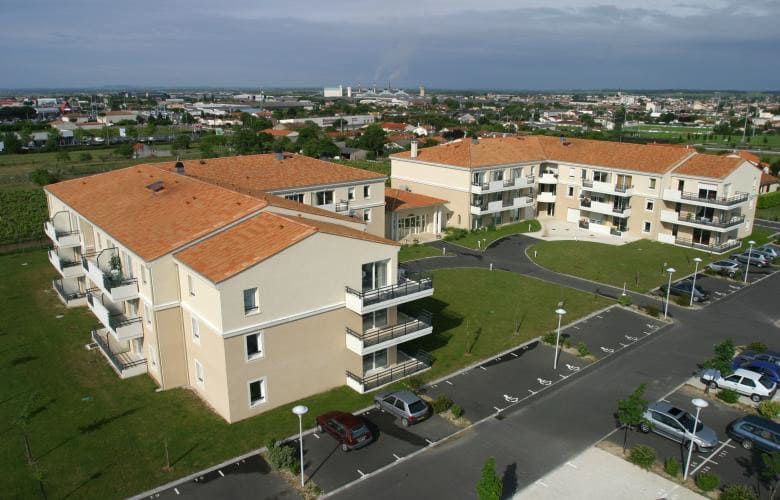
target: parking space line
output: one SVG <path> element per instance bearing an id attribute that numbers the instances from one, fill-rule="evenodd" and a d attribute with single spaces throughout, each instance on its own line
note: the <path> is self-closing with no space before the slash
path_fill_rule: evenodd
<path id="1" fill-rule="evenodd" d="M 393 453 L 393 455 L 396 460 L 400 460 L 401 458 L 397 455 Z"/>
<path id="2" fill-rule="evenodd" d="M 546 487 L 550 487 L 548 485 L 541 480 L 537 480 L 536 483 L 541 485 L 542 486 L 548 488 Z"/>
<path id="3" fill-rule="evenodd" d="M 176 495 L 180 495 L 180 493 L 178 489 L 179 488 L 174 488 L 174 493 L 175 491 Z"/>
<path id="4" fill-rule="evenodd" d="M 218 470 L 218 474 L 219 473 L 221 477 L 225 477 L 225 474 L 220 470 Z"/>
<path id="5" fill-rule="evenodd" d="M 516 353 L 513 352 L 509 354 L 513 355 L 512 356 L 516 358 L 519 357 Z"/>
<path id="6" fill-rule="evenodd" d="M 361 476 L 361 477 L 365 477 L 366 473 L 365 475 L 360 469 L 356 469 L 357 471 Z"/>
<path id="7" fill-rule="evenodd" d="M 718 462 L 713 461 L 715 460 L 710 459 L 709 462 L 715 465 L 719 465 Z M 707 460 L 708 458 L 701 455 L 697 455 L 703 460 Z"/>
<path id="8" fill-rule="evenodd" d="M 425 438 L 425 441 L 429 444 L 433 444 L 433 441 L 429 440 L 430 439 Z"/>
<path id="9" fill-rule="evenodd" d="M 709 462 L 716 463 L 710 458 L 721 452 L 724 447 L 728 446 L 731 441 L 731 437 L 713 452 L 706 458 L 705 458 L 703 462 L 693 469 L 690 475 L 695 475 L 698 471 L 701 468 Z"/>
<path id="10" fill-rule="evenodd" d="M 487 370 L 484 366 L 480 365 L 479 367 L 484 371 L 488 371 Z"/>
<path id="11" fill-rule="evenodd" d="M 568 466 L 575 469 L 578 469 L 578 467 L 570 462 L 568 460 L 566 463 L 567 467 Z"/>
<path id="12" fill-rule="evenodd" d="M 318 439 L 322 439 L 321 438 L 317 433 L 313 433 L 313 436 Z"/>
<path id="13" fill-rule="evenodd" d="M 449 384 L 451 386 L 455 385 L 454 384 L 448 380 L 446 380 L 445 383 Z"/>
<path id="14" fill-rule="evenodd" d="M 493 407 L 496 411 L 500 412 L 502 411 L 501 409 L 495 406 Z"/>

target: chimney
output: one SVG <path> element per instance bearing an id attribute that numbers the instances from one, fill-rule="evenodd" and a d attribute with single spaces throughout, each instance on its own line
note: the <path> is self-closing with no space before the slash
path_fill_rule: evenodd
<path id="1" fill-rule="evenodd" d="M 471 140 L 472 144 L 476 144 L 475 145 L 479 143 L 479 139 L 476 137 L 472 137 Z"/>
<path id="2" fill-rule="evenodd" d="M 770 174 L 770 168 L 768 166 L 764 166 L 762 170 L 764 174 Z"/>
<path id="3" fill-rule="evenodd" d="M 284 159 L 284 152 L 282 151 L 277 151 L 276 153 L 275 151 L 275 156 L 276 160 L 283 161 Z"/>
<path id="4" fill-rule="evenodd" d="M 565 137 L 562 133 L 559 137 L 559 139 L 561 144 L 565 143 Z"/>
<path id="5" fill-rule="evenodd" d="M 179 174 L 184 175 L 185 173 L 185 167 L 182 161 L 177 161 L 175 165 L 175 172 Z"/>
<path id="6" fill-rule="evenodd" d="M 411 158 L 417 158 L 418 152 L 418 143 L 416 140 L 412 140 L 411 143 Z"/>

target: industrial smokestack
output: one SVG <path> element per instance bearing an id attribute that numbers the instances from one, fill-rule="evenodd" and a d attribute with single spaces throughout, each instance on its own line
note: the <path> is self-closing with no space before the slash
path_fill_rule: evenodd
<path id="1" fill-rule="evenodd" d="M 411 158 L 417 158 L 418 154 L 418 143 L 416 140 L 412 140 L 414 141 L 411 141 Z"/>

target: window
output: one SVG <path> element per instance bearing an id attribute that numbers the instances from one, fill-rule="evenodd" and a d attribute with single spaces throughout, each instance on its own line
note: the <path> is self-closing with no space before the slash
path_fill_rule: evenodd
<path id="1" fill-rule="evenodd" d="M 573 197 L 574 195 L 574 188 L 573 186 L 569 186 L 567 190 L 567 196 L 569 197 Z"/>
<path id="2" fill-rule="evenodd" d="M 259 308 L 258 292 L 258 288 L 251 288 L 243 291 L 244 306 L 244 310 L 245 314 L 250 314 L 256 312 L 258 312 Z"/>
<path id="3" fill-rule="evenodd" d="M 285 199 L 293 201 L 300 203 L 304 203 L 304 197 L 303 193 L 293 193 L 295 194 L 291 194 L 285 195 Z"/>
<path id="4" fill-rule="evenodd" d="M 202 364 L 197 360 L 194 361 L 195 367 L 195 378 L 197 383 L 202 386 L 204 383 L 204 370 Z"/>
<path id="5" fill-rule="evenodd" d="M 363 197 L 367 199 L 370 198 L 370 185 L 367 185 L 363 186 Z"/>
<path id="6" fill-rule="evenodd" d="M 152 316 L 150 307 L 148 304 L 144 304 L 144 313 L 146 320 L 147 325 L 151 326 L 152 322 Z"/>
<path id="7" fill-rule="evenodd" d="M 654 201 L 650 200 L 647 200 L 646 203 L 646 210 L 652 212 L 654 209 Z"/>
<path id="8" fill-rule="evenodd" d="M 200 337 L 199 324 L 198 320 L 194 317 L 191 317 L 192 335 L 193 340 L 196 344 L 200 344 Z"/>
<path id="9" fill-rule="evenodd" d="M 365 291 L 380 288 L 388 284 L 388 261 L 378 261 L 370 263 L 363 264 L 361 269 L 362 275 L 362 290 Z"/>
<path id="10" fill-rule="evenodd" d="M 188 275 L 187 278 L 189 295 L 191 296 L 195 296 L 194 284 L 193 280 L 192 275 Z"/>
<path id="11" fill-rule="evenodd" d="M 354 187 L 350 187 L 349 189 L 348 187 L 348 197 L 347 197 L 349 201 L 355 200 L 355 195 L 356 195 Z"/>
<path id="12" fill-rule="evenodd" d="M 644 221 L 643 228 L 643 232 L 645 233 L 649 233 L 651 230 L 651 222 L 647 221 Z"/>
<path id="13" fill-rule="evenodd" d="M 245 342 L 247 361 L 264 357 L 263 332 L 257 332 L 245 336 Z"/>
<path id="14" fill-rule="evenodd" d="M 572 167 L 571 166 L 568 170 L 569 172 L 569 176 L 570 178 L 574 178 L 576 174 L 576 169 Z"/>
<path id="15" fill-rule="evenodd" d="M 363 332 L 369 331 L 373 329 L 382 328 L 388 325 L 388 309 L 381 309 L 376 311 L 364 314 L 362 318 L 363 322 Z"/>
<path id="16" fill-rule="evenodd" d="M 265 379 L 258 380 L 252 381 L 249 384 L 249 404 L 250 408 L 254 407 L 263 403 L 266 401 L 266 388 Z"/>
<path id="17" fill-rule="evenodd" d="M 329 205 L 333 203 L 333 190 L 327 191 L 320 191 L 315 193 L 315 202 L 316 206 Z"/>
<path id="18" fill-rule="evenodd" d="M 363 212 L 363 218 L 364 222 L 371 222 L 371 210 L 370 208 L 366 208 Z"/>
<path id="19" fill-rule="evenodd" d="M 599 171 L 594 171 L 594 176 L 593 180 L 597 182 L 609 182 L 609 175 L 607 172 Z"/>
<path id="20" fill-rule="evenodd" d="M 656 188 L 656 178 L 650 178 L 650 182 L 649 187 L 650 189 L 655 190 Z"/>

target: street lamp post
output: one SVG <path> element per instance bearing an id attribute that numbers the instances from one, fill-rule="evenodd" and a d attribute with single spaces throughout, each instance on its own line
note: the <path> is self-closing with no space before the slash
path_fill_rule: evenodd
<path id="1" fill-rule="evenodd" d="M 554 363 L 554 370 L 557 370 L 557 366 L 559 347 L 560 334 L 562 317 L 567 313 L 563 308 L 559 308 L 554 311 L 558 316 L 558 323 L 556 339 L 556 345 Z"/>
<path id="2" fill-rule="evenodd" d="M 748 257 L 744 278 L 744 283 L 747 283 L 748 277 L 748 272 L 752 257 L 752 249 L 756 242 L 752 240 L 750 240 L 749 242 L 748 240 L 749 248 Z"/>
<path id="3" fill-rule="evenodd" d="M 701 409 L 706 408 L 709 404 L 707 401 L 699 398 L 696 398 L 691 401 L 696 407 L 696 411 L 693 429 L 688 443 L 689 447 L 686 463 L 684 477 L 684 481 L 687 480 L 691 458 L 694 445 L 694 439 L 697 427 L 698 427 L 699 417 Z"/>
<path id="4" fill-rule="evenodd" d="M 299 417 L 299 437 L 300 459 L 301 486 L 303 489 L 304 485 L 304 465 L 303 450 L 302 419 L 303 415 L 308 412 L 308 408 L 303 405 L 297 405 L 291 411 Z"/>
<path id="5" fill-rule="evenodd" d="M 695 263 L 695 271 L 693 276 L 693 280 L 690 299 L 689 306 L 693 306 L 693 300 L 695 292 L 696 279 L 698 271 L 698 265 L 702 262 L 702 258 L 697 257 L 693 259 Z"/>
<path id="6" fill-rule="evenodd" d="M 668 315 L 668 309 L 670 297 L 670 293 L 673 273 L 677 271 L 675 269 L 670 267 L 666 270 L 669 274 L 669 280 L 667 290 L 665 306 L 664 311 L 664 318 L 666 319 Z"/>

